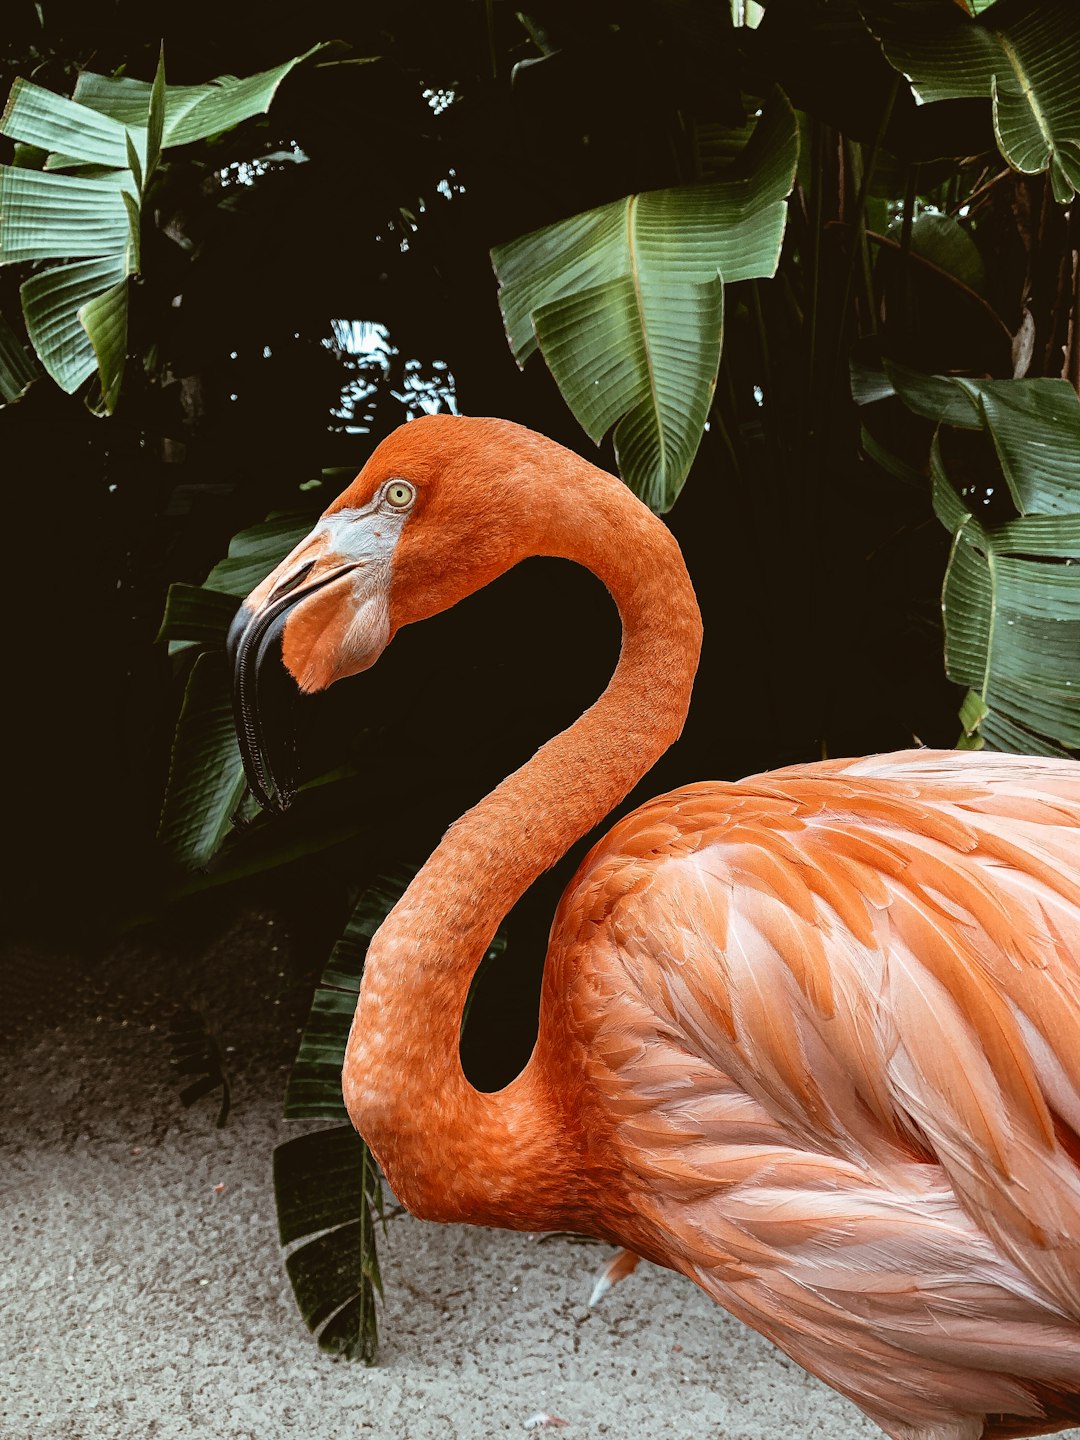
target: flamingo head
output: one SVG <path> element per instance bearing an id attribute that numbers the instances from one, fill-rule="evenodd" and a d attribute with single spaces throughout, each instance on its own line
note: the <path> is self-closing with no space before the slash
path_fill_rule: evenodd
<path id="1" fill-rule="evenodd" d="M 253 590 L 238 610 L 227 640 L 234 671 L 234 708 L 241 751 L 252 792 L 264 807 L 282 811 L 291 799 L 291 788 L 270 762 L 270 734 L 266 727 L 267 671 L 282 662 L 302 692 L 315 692 L 373 665 L 400 626 L 437 614 L 476 590 L 537 549 L 545 526 L 544 490 L 533 478 L 563 452 L 561 447 L 511 422 L 440 415 L 424 417 L 396 430 L 377 447 L 359 475 L 327 509 L 308 536 Z"/>

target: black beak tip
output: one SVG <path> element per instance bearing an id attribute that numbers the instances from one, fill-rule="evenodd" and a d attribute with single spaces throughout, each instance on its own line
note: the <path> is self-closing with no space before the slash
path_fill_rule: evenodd
<path id="1" fill-rule="evenodd" d="M 277 816 L 283 815 L 293 800 L 292 747 L 281 739 L 275 745 L 273 758 L 268 750 L 268 737 L 264 732 L 264 713 L 272 696 L 279 702 L 272 709 L 279 709 L 283 691 L 290 692 L 295 688 L 280 663 L 279 642 L 285 616 L 256 612 L 242 603 L 228 629 L 225 645 L 227 658 L 233 674 L 233 706 L 237 738 L 249 790 L 261 809 Z M 279 669 L 281 675 L 273 678 L 268 672 Z"/>

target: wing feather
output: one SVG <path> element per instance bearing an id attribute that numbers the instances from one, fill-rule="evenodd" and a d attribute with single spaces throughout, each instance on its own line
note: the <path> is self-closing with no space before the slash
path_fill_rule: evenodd
<path id="1" fill-rule="evenodd" d="M 619 822 L 587 859 L 556 920 L 549 980 L 553 993 L 594 985 L 576 1017 L 620 1176 L 637 1176 L 631 1205 L 640 1230 L 622 1242 L 682 1269 L 899 1436 L 956 1413 L 955 1436 L 979 1435 L 964 1416 L 1032 1416 L 1065 1413 L 1080 1391 L 1080 764 L 1047 759 L 928 751 L 790 768 L 733 785 L 696 786 L 661 797 Z"/>

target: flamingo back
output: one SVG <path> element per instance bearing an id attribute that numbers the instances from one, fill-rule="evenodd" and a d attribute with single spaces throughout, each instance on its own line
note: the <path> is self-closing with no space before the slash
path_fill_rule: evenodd
<path id="1" fill-rule="evenodd" d="M 972 1440 L 981 1435 L 1033 1434 L 1080 1420 L 1080 764 L 1032 757 L 915 751 L 787 768 L 737 783 L 691 786 L 654 799 L 617 824 L 587 858 L 559 907 L 546 974 L 539 1053 L 577 1103 L 586 1166 L 603 1179 L 597 1231 L 691 1276 L 727 1308 L 858 1404 L 897 1440 Z"/>

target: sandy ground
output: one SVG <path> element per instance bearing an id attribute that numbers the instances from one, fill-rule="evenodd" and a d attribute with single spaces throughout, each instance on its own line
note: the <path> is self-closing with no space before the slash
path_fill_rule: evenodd
<path id="1" fill-rule="evenodd" d="M 880 1434 L 853 1408 L 716 1307 L 683 1278 L 643 1265 L 593 1312 L 585 1307 L 592 1276 L 610 1253 L 605 1247 L 394 1218 L 381 1255 L 388 1300 L 381 1316 L 382 1358 L 375 1369 L 335 1361 L 320 1353 L 296 1312 L 277 1241 L 270 1173 L 272 1148 L 299 1130 L 278 1118 L 286 1068 L 310 990 L 309 965 L 297 964 L 265 916 L 252 916 L 192 961 L 147 967 L 147 957 L 131 947 L 85 980 L 85 966 L 69 958 L 15 953 L 0 976 L 13 1007 L 5 1018 L 5 1119 L 0 1187 L 0 1440 L 203 1440 L 353 1440 L 478 1440 L 529 1433 L 592 1437 L 664 1436 L 666 1440 L 770 1440 L 778 1434 L 851 1440 Z M 215 1129 L 213 1101 L 182 1109 L 162 1033 L 170 1011 L 198 996 L 226 1045 L 235 1106 L 225 1129 Z M 566 1428 L 527 1429 L 538 1412 L 558 1416 Z M 238 951 L 251 982 L 237 995 Z"/>

